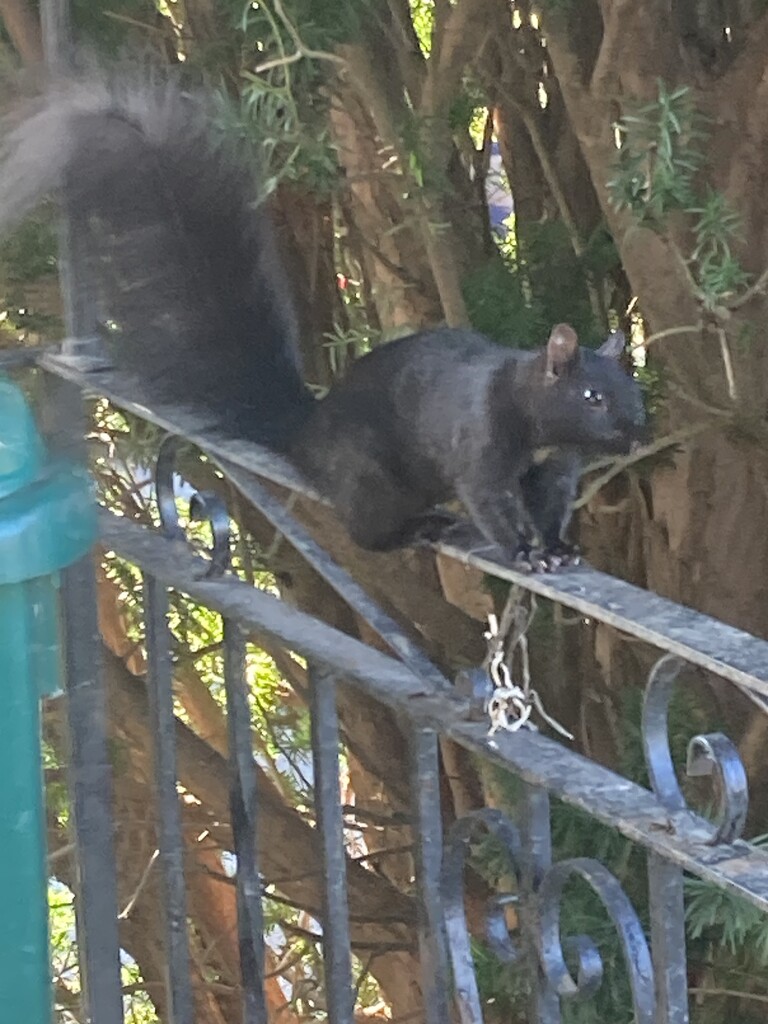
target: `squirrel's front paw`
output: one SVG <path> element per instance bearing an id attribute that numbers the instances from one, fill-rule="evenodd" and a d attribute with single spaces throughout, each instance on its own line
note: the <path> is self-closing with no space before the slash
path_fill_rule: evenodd
<path id="1" fill-rule="evenodd" d="M 546 547 L 542 553 L 542 557 L 551 563 L 552 568 L 550 570 L 560 567 L 575 566 L 581 563 L 581 553 L 578 547 L 567 542 L 560 540 L 555 543 Z"/>
<path id="2" fill-rule="evenodd" d="M 513 558 L 514 567 L 521 571 L 529 573 L 538 573 L 551 572 L 556 567 L 550 560 L 545 552 L 535 548 L 527 542 L 521 540 Z"/>

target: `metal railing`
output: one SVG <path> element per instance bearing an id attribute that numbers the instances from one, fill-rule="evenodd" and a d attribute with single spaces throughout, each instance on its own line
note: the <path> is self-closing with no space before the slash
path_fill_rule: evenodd
<path id="1" fill-rule="evenodd" d="M 479 1024 L 483 1019 L 464 907 L 464 867 L 470 844 L 479 833 L 492 832 L 507 850 L 515 892 L 497 894 L 488 908 L 487 940 L 501 961 L 527 963 L 532 992 L 527 1020 L 548 1024 L 561 1020 L 561 1001 L 590 995 L 599 987 L 602 969 L 598 948 L 588 936 L 561 937 L 560 918 L 565 886 L 575 877 L 586 881 L 602 903 L 618 934 L 629 975 L 634 1016 L 640 1024 L 683 1024 L 688 1018 L 683 885 L 685 871 L 768 911 L 768 854 L 741 839 L 747 808 L 747 780 L 735 746 L 720 733 L 695 736 L 688 747 L 688 774 L 712 776 L 721 800 L 714 825 L 688 809 L 673 767 L 667 724 L 668 707 L 679 671 L 686 664 L 698 665 L 736 686 L 763 712 L 768 691 L 768 643 L 682 606 L 585 567 L 545 576 L 525 576 L 494 560 L 451 548 L 446 554 L 656 647 L 660 654 L 646 688 L 641 730 L 650 786 L 648 790 L 534 731 L 490 733 L 483 705 L 488 696 L 488 673 L 474 673 L 476 688 L 457 688 L 311 537 L 264 483 L 265 479 L 309 494 L 290 467 L 268 451 L 195 430 L 193 412 L 147 409 L 132 399 L 126 382 L 109 370 L 83 370 L 82 359 L 47 355 L 38 361 L 51 382 L 48 404 L 60 438 L 81 437 L 81 390 L 96 393 L 169 432 L 159 452 L 155 484 L 162 527 L 151 531 L 103 510 L 100 530 L 105 547 L 142 570 L 160 829 L 160 851 L 167 905 L 169 1000 L 174 1022 L 192 1022 L 180 813 L 177 792 L 167 587 L 183 593 L 224 617 L 225 676 L 232 774 L 231 806 L 245 1022 L 267 1022 L 263 988 L 262 875 L 258 861 L 259 808 L 244 671 L 245 634 L 254 633 L 305 658 L 309 667 L 315 802 L 323 870 L 322 936 L 328 1017 L 335 1024 L 353 1021 L 350 921 L 346 879 L 347 862 L 339 788 L 339 730 L 335 694 L 341 679 L 396 711 L 408 734 L 416 876 L 417 930 L 423 976 L 424 1022 Z M 111 813 L 103 693 L 97 669 L 99 658 L 93 568 L 83 560 L 64 574 L 65 635 L 73 751 L 74 806 L 80 867 L 80 929 L 89 1017 L 98 1024 L 122 1021 Z M 228 518 L 218 499 L 207 493 L 192 499 L 193 513 L 211 524 L 213 543 L 208 558 L 188 547 L 177 523 L 174 495 L 178 438 L 192 439 L 381 639 L 392 654 L 372 648 L 237 578 L 227 567 Z M 549 797 L 576 807 L 646 850 L 650 919 L 647 932 L 619 883 L 605 866 L 586 856 L 553 863 Z M 477 810 L 442 832 L 438 778 L 438 743 L 443 737 L 519 777 L 524 797 L 514 821 L 493 808 Z M 518 931 L 509 935 L 504 910 L 515 899 Z"/>
<path id="2" fill-rule="evenodd" d="M 602 902 L 618 933 L 629 973 L 634 1016 L 639 1024 L 684 1024 L 688 1019 L 683 889 L 685 871 L 768 911 L 768 854 L 740 838 L 748 805 L 745 774 L 733 745 L 719 733 L 695 737 L 689 747 L 688 772 L 713 775 L 721 794 L 719 819 L 715 826 L 688 810 L 673 768 L 667 726 L 668 705 L 678 671 L 686 663 L 706 669 L 739 688 L 763 713 L 768 692 L 768 643 L 628 584 L 585 568 L 545 577 L 520 575 L 489 558 L 444 548 L 450 556 L 656 647 L 661 656 L 647 684 L 642 729 L 650 786 L 648 790 L 534 731 L 490 733 L 482 708 L 488 690 L 482 672 L 477 692 L 456 688 L 418 647 L 318 545 L 264 484 L 265 480 L 308 492 L 287 464 L 254 446 L 201 434 L 193 411 L 148 409 L 132 400 L 129 386 L 111 371 L 87 371 L 87 346 L 67 345 L 70 358 L 48 355 L 38 359 L 49 385 L 44 411 L 55 450 L 84 459 L 83 390 L 106 396 L 118 406 L 202 447 L 245 499 L 254 504 L 384 643 L 391 655 L 366 645 L 238 579 L 227 568 L 227 515 L 210 494 L 196 500 L 196 514 L 210 520 L 214 541 L 209 559 L 187 547 L 176 522 L 173 495 L 175 443 L 163 447 L 155 480 L 162 527 L 151 531 L 104 511 L 100 530 L 106 547 L 142 570 L 160 852 L 166 906 L 169 1016 L 177 1024 L 192 1024 L 194 1011 L 190 976 L 175 742 L 167 587 L 181 592 L 223 616 L 231 774 L 231 804 L 245 1024 L 267 1024 L 264 985 L 263 873 L 259 863 L 259 791 L 250 736 L 251 721 L 244 672 L 245 635 L 251 631 L 305 658 L 309 667 L 315 800 L 324 895 L 321 919 L 328 1017 L 332 1024 L 352 1023 L 351 921 L 346 880 L 348 865 L 339 792 L 339 727 L 335 696 L 340 679 L 396 711 L 408 734 L 415 864 L 416 932 L 422 969 L 423 1019 L 428 1024 L 481 1024 L 482 1011 L 463 903 L 463 867 L 473 836 L 491 831 L 506 848 L 514 878 L 514 894 L 499 893 L 488 908 L 487 939 L 502 961 L 527 964 L 531 991 L 528 1021 L 544 1024 L 560 1021 L 562 1001 L 594 993 L 602 977 L 599 951 L 589 936 L 560 937 L 560 917 L 565 886 L 574 876 L 585 880 Z M 71 761 L 70 794 L 77 841 L 77 923 L 85 1017 L 96 1024 L 123 1022 L 111 776 L 104 680 L 93 562 L 86 557 L 64 572 L 62 588 Z M 585 857 L 553 862 L 550 808 L 551 796 L 579 809 L 647 850 L 650 919 L 647 932 L 615 877 L 599 862 Z M 444 737 L 520 779 L 523 796 L 515 821 L 492 809 L 476 810 L 443 833 L 439 798 L 438 743 Z M 86 233 L 66 224 L 62 242 L 67 330 L 72 337 L 89 337 L 96 322 L 77 250 L 88 243 Z M 42 0 L 47 60 L 54 71 L 67 63 L 70 43 L 68 0 Z M 510 898 L 516 899 L 518 930 L 509 935 L 504 912 Z"/>

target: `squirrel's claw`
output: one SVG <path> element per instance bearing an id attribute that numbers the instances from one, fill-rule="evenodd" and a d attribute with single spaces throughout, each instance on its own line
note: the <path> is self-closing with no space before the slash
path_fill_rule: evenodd
<path id="1" fill-rule="evenodd" d="M 521 541 L 514 556 L 514 562 L 515 568 L 528 573 L 552 573 L 561 568 L 579 565 L 581 557 L 579 549 L 575 546 L 561 541 L 542 550 L 535 548 L 526 542 Z"/>
<path id="2" fill-rule="evenodd" d="M 517 549 L 513 557 L 513 566 L 520 571 L 528 573 L 541 573 L 553 571 L 554 566 L 551 565 L 545 553 L 535 548 L 525 541 L 520 541 Z"/>
<path id="3" fill-rule="evenodd" d="M 561 540 L 556 543 L 545 548 L 543 555 L 552 564 L 554 568 L 576 566 L 580 564 L 581 558 L 581 552 L 577 546 Z"/>

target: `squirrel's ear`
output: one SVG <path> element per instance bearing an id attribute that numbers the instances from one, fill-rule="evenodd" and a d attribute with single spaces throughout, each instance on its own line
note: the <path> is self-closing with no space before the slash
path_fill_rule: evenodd
<path id="1" fill-rule="evenodd" d="M 563 374 L 569 367 L 573 366 L 578 362 L 579 356 L 578 338 L 574 329 L 569 324 L 558 324 L 553 328 L 546 346 L 546 374 L 548 378 L 554 378 Z"/>
<path id="2" fill-rule="evenodd" d="M 626 338 L 622 330 L 616 330 L 611 332 L 605 342 L 597 350 L 597 354 L 611 359 L 618 360 L 623 353 L 626 347 Z"/>

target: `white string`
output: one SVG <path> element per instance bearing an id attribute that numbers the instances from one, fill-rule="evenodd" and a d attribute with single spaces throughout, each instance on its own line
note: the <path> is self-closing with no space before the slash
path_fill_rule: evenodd
<path id="1" fill-rule="evenodd" d="M 535 599 L 532 594 L 530 612 L 526 615 L 522 600 L 525 592 L 520 588 L 512 587 L 500 621 L 493 613 L 489 615 L 488 628 L 484 635 L 488 643 L 488 647 L 485 663 L 494 687 L 494 692 L 488 700 L 486 710 L 490 720 L 489 737 L 500 730 L 515 732 L 523 728 L 538 729 L 532 717 L 534 711 L 555 730 L 566 738 L 573 740 L 573 735 L 547 713 L 538 693 L 531 683 L 527 632 L 536 610 Z M 523 681 L 522 686 L 513 681 L 509 666 L 514 651 L 518 646 L 520 650 Z"/>

